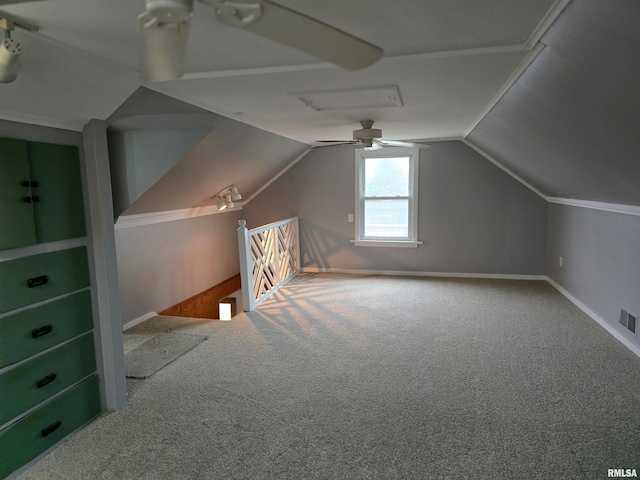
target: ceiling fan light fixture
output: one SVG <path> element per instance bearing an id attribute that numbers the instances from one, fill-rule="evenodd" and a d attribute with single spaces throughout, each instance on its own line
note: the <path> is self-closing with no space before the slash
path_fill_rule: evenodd
<path id="1" fill-rule="evenodd" d="M 189 25 L 193 8 L 193 0 L 146 0 L 146 11 L 139 15 L 138 20 L 143 30 L 144 40 L 144 53 L 142 59 L 142 69 L 144 80 L 153 81 L 165 81 L 180 78 L 184 73 L 183 61 Z"/>

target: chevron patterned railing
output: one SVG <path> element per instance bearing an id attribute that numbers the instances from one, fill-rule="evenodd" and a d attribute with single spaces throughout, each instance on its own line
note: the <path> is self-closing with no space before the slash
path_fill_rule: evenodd
<path id="1" fill-rule="evenodd" d="M 246 228 L 246 221 L 240 219 L 238 231 L 243 305 L 244 311 L 251 311 L 297 274 L 300 270 L 299 226 L 298 217 L 294 217 L 266 225 L 250 230 Z"/>

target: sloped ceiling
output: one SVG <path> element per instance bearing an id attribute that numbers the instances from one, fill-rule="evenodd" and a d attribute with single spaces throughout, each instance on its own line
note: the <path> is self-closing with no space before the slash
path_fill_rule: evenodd
<path id="1" fill-rule="evenodd" d="M 640 118 L 639 2 L 635 0 L 409 0 L 397 3 L 384 0 L 317 1 L 311 0 L 277 0 L 284 5 L 346 30 L 385 49 L 385 57 L 375 66 L 360 72 L 346 72 L 289 48 L 218 23 L 212 8 L 196 2 L 186 59 L 187 73 L 183 79 L 144 86 L 171 98 L 166 110 L 178 114 L 180 101 L 196 109 L 219 115 L 222 122 L 189 154 L 143 196 L 135 212 L 202 205 L 219 183 L 243 181 L 249 195 L 295 158 L 304 145 L 319 139 L 347 139 L 363 118 L 373 119 L 386 138 L 424 140 L 464 138 L 544 195 L 634 205 L 640 204 L 637 122 Z M 22 70 L 15 83 L 0 85 L 0 118 L 80 130 L 92 118 L 107 119 L 125 129 L 151 125 L 151 112 L 156 126 L 166 121 L 150 102 L 144 111 L 117 110 L 142 84 L 138 72 L 140 33 L 136 17 L 144 8 L 144 0 L 48 0 L 18 3 L 2 0 L 0 10 L 41 26 L 37 33 L 16 31 L 14 35 L 23 45 Z M 308 91 L 362 88 L 386 85 L 397 85 L 404 103 L 403 107 L 316 112 L 289 94 Z M 539 38 L 546 46 L 538 56 Z"/>
<path id="2" fill-rule="evenodd" d="M 408 139 L 460 136 L 475 122 L 515 70 L 530 55 L 544 29 L 566 0 L 406 0 L 397 3 L 386 0 L 277 0 L 281 4 L 342 29 L 384 48 L 386 56 L 375 67 L 356 72 L 347 72 L 298 51 L 226 25 L 216 20 L 214 8 L 195 1 L 186 54 L 186 75 L 178 81 L 147 83 L 147 87 L 197 106 L 283 136 L 308 143 L 319 139 L 348 138 L 361 119 L 374 119 L 388 138 Z M 23 44 L 23 70 L 14 84 L 0 85 L 3 104 L 0 116 L 9 119 L 29 118 L 41 123 L 80 129 L 92 118 L 107 119 L 141 84 L 139 73 L 142 39 L 137 17 L 144 9 L 144 0 L 45 0 L 10 4 L 12 0 L 0 2 L 0 10 L 41 27 L 36 33 L 17 30 L 13 36 Z M 397 85 L 406 106 L 396 108 L 317 112 L 288 94 L 316 89 L 331 90 L 390 85 Z"/>
<path id="3" fill-rule="evenodd" d="M 596 0 L 580 0 L 572 2 L 543 38 L 546 48 L 500 101 L 467 138 L 473 143 L 546 196 L 632 205 L 640 205 L 640 2 L 633 0 L 600 1 Z"/>
<path id="4" fill-rule="evenodd" d="M 269 181 L 275 173 L 282 169 L 306 149 L 306 145 L 261 130 L 221 116 L 215 128 L 199 143 L 126 211 L 127 215 L 207 206 L 215 204 L 213 196 L 221 189 L 230 184 L 235 184 L 245 199 Z"/>

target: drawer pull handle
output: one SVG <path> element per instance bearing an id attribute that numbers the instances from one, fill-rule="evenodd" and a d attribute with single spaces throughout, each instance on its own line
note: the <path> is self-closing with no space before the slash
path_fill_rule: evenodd
<path id="1" fill-rule="evenodd" d="M 46 325 L 33 330 L 32 329 L 31 335 L 34 339 L 45 335 L 51 333 L 53 326 L 51 325 Z"/>
<path id="2" fill-rule="evenodd" d="M 38 182 L 36 181 L 23 181 L 22 184 L 23 187 L 31 187 L 29 186 L 36 188 L 38 187 Z"/>
<path id="3" fill-rule="evenodd" d="M 43 285 L 47 283 L 48 283 L 49 279 L 47 275 L 41 275 L 43 276 L 36 277 L 29 279 L 28 278 L 27 284 L 29 288 L 32 288 Z"/>
<path id="4" fill-rule="evenodd" d="M 41 388 L 48 384 L 52 382 L 57 378 L 57 374 L 54 372 L 52 373 L 47 375 L 36 382 L 37 388 Z"/>
<path id="5" fill-rule="evenodd" d="M 36 202 L 40 202 L 40 196 L 36 195 L 34 196 L 28 196 L 23 198 L 24 202 L 29 203 Z"/>
<path id="6" fill-rule="evenodd" d="M 62 422 L 58 420 L 50 425 L 42 429 L 41 432 L 42 437 L 45 437 L 49 435 L 59 428 L 61 426 Z"/>

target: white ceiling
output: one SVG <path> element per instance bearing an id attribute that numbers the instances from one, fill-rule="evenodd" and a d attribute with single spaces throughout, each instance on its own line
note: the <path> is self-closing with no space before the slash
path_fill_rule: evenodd
<path id="1" fill-rule="evenodd" d="M 385 49 L 385 56 L 378 64 L 359 72 L 350 72 L 322 63 L 298 51 L 218 23 L 211 8 L 196 2 L 186 57 L 187 74 L 182 80 L 144 85 L 190 104 L 308 144 L 319 139 L 347 139 L 360 119 L 372 118 L 388 139 L 430 139 L 463 137 L 481 119 L 496 99 L 513 80 L 514 72 L 533 58 L 532 50 L 550 22 L 559 14 L 566 1 L 542 0 L 406 0 L 399 2 L 376 0 L 277 0 L 282 4 L 349 32 Z M 38 33 L 19 30 L 12 35 L 23 45 L 22 70 L 14 84 L 0 84 L 0 118 L 80 130 L 91 118 L 106 119 L 142 84 L 138 72 L 141 38 L 136 16 L 144 10 L 144 0 L 49 0 L 17 3 L 0 0 L 0 10 L 40 26 Z M 316 112 L 288 94 L 309 91 L 359 88 L 396 85 L 404 102 L 403 107 Z"/>

